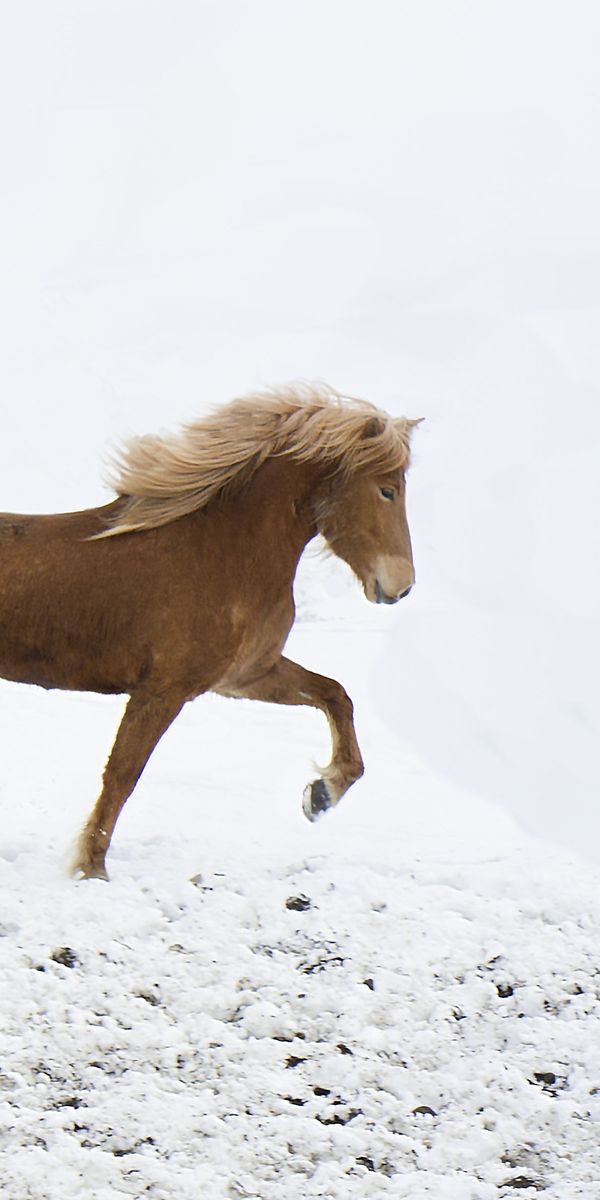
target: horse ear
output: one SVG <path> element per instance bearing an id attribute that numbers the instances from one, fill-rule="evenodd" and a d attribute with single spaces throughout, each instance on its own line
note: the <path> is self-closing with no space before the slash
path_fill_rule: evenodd
<path id="1" fill-rule="evenodd" d="M 377 416 L 371 416 L 366 422 L 363 429 L 363 436 L 366 438 L 376 437 L 383 433 L 385 426 L 385 422 Z"/>
<path id="2" fill-rule="evenodd" d="M 406 418 L 402 417 L 402 418 L 397 419 L 397 423 L 401 426 L 410 430 L 411 430 L 423 422 L 426 418 L 422 417 L 415 419 Z"/>

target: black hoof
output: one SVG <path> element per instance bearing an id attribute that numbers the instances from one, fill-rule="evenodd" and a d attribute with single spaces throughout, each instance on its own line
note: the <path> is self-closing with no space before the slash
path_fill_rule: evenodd
<path id="1" fill-rule="evenodd" d="M 312 822 L 316 821 L 320 816 L 330 808 L 333 802 L 324 779 L 317 779 L 307 786 L 304 792 L 303 801 L 303 811 L 308 820 Z"/>

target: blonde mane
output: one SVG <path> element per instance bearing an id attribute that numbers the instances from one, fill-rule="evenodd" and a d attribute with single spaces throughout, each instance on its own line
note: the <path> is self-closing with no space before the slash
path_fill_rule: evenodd
<path id="1" fill-rule="evenodd" d="M 204 507 L 220 495 L 241 489 L 269 456 L 288 456 L 298 462 L 315 462 L 323 465 L 329 473 L 347 475 L 356 471 L 392 471 L 408 467 L 410 432 L 416 422 L 403 418 L 392 418 L 367 401 L 344 396 L 328 386 L 304 384 L 254 393 L 234 401 L 210 414 L 184 426 L 178 435 L 136 437 L 124 445 L 113 460 L 109 482 L 124 502 L 110 527 L 100 537 L 158 527 Z"/>

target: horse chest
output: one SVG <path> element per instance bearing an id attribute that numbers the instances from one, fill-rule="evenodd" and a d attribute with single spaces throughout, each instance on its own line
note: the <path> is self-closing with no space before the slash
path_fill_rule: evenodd
<path id="1" fill-rule="evenodd" d="M 264 601 L 260 608 L 243 605 L 235 605 L 231 614 L 235 634 L 233 639 L 231 657 L 213 690 L 227 694 L 270 669 L 280 655 L 294 621 L 294 606 L 291 594 L 272 602 Z"/>

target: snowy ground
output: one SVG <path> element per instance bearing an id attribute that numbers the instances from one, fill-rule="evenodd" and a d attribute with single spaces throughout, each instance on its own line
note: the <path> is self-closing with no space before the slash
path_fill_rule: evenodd
<path id="1" fill-rule="evenodd" d="M 371 672 L 382 637 L 365 605 L 366 627 L 325 619 L 298 625 L 292 650 L 301 660 L 342 676 L 357 700 L 357 722 L 368 772 L 339 808 L 313 828 L 301 818 L 299 798 L 314 756 L 323 758 L 328 743 L 318 715 L 205 697 L 186 710 L 162 744 L 120 822 L 110 858 L 111 883 L 69 882 L 62 873 L 62 857 L 92 798 L 119 702 L 3 687 L 0 697 L 6 742 L 3 802 L 14 810 L 1 839 L 3 1016 L 0 1043 L 3 1195 L 9 1200 L 103 1200 L 119 1195 L 184 1200 L 400 1197 L 475 1200 L 542 1192 L 550 1199 L 600 1196 L 600 987 L 598 875 L 521 836 L 505 813 L 450 787 L 417 760 L 373 713 Z M 400 638 L 403 613 L 394 610 Z"/>

